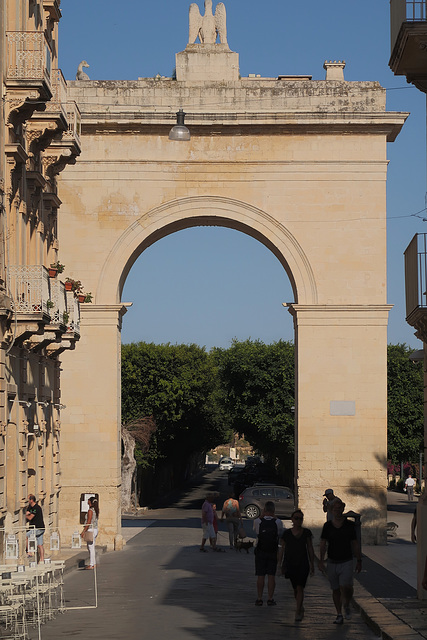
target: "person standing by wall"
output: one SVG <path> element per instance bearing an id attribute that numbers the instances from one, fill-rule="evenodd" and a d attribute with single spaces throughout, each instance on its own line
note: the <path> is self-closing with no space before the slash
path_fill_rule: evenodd
<path id="1" fill-rule="evenodd" d="M 96 565 L 95 543 L 98 532 L 98 524 L 99 510 L 98 501 L 95 496 L 88 498 L 89 508 L 85 518 L 85 523 L 82 531 L 81 536 L 86 542 L 89 553 L 89 564 L 84 568 L 89 570 L 93 569 Z"/>
<path id="2" fill-rule="evenodd" d="M 332 516 L 330 508 L 332 501 L 338 496 L 335 496 L 333 489 L 329 488 L 325 490 L 323 502 L 323 510 L 325 514 L 326 512 L 326 517 L 327 521 L 331 520 Z"/>
<path id="3" fill-rule="evenodd" d="M 26 533 L 28 539 L 34 531 L 36 536 L 38 557 L 39 562 L 44 562 L 44 552 L 43 539 L 45 528 L 42 509 L 37 503 L 36 497 L 32 494 L 28 495 L 29 504 L 26 513 L 26 519 L 30 525 L 30 530 Z"/>

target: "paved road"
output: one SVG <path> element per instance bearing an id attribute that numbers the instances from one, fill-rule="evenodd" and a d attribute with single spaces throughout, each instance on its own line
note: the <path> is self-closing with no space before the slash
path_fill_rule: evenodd
<path id="1" fill-rule="evenodd" d="M 302 623 L 294 623 L 294 604 L 289 581 L 280 577 L 276 593 L 277 607 L 255 607 L 254 553 L 202 553 L 198 551 L 201 535 L 199 514 L 202 496 L 207 489 L 215 488 L 225 474 L 215 471 L 206 475 L 202 485 L 190 491 L 174 506 L 149 512 L 151 525 L 131 539 L 123 552 L 106 554 L 100 560 L 98 568 L 99 608 L 67 612 L 42 627 L 42 640 L 65 638 L 138 640 L 144 638 L 167 640 L 215 639 L 249 640 L 261 638 L 296 640 L 370 640 L 375 637 L 355 611 L 351 621 L 338 628 L 332 623 L 335 616 L 329 588 L 325 578 L 318 574 L 309 582 L 306 600 L 306 616 Z M 93 605 L 93 571 L 75 571 L 65 578 L 65 589 L 68 606 Z M 228 541 L 224 530 L 219 543 L 227 548 Z M 128 522 L 139 532 L 141 521 Z M 32 632 L 32 640 L 37 639 L 37 633 Z M 252 523 L 246 522 L 248 533 Z"/>

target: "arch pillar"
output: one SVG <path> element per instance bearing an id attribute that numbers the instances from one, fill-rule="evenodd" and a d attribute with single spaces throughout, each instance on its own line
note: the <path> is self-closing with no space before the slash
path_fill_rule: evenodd
<path id="1" fill-rule="evenodd" d="M 63 396 L 61 400 L 66 406 L 61 434 L 61 473 L 63 481 L 60 497 L 60 529 L 63 540 L 70 540 L 72 533 L 79 529 L 79 498 L 81 493 L 98 493 L 101 515 L 98 541 L 111 549 L 118 546 L 121 540 L 118 536 L 121 530 L 121 434 L 120 430 L 121 380 L 121 344 L 120 335 L 123 315 L 127 312 L 126 305 L 119 304 L 105 305 L 83 304 L 81 308 L 81 338 L 74 352 L 62 354 L 63 368 Z"/>
<path id="2" fill-rule="evenodd" d="M 387 324 L 390 305 L 308 305 L 290 304 L 289 309 L 294 318 L 296 349 L 296 418 L 295 469 L 298 504 L 317 534 L 326 519 L 322 510 L 322 495 L 329 486 L 347 504 L 347 508 L 362 514 L 364 542 L 372 544 L 386 544 L 386 511 L 387 391 Z"/>

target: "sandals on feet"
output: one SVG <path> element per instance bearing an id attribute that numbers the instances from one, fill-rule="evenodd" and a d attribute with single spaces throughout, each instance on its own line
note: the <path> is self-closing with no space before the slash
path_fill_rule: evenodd
<path id="1" fill-rule="evenodd" d="M 263 600 L 261 599 L 256 599 L 255 604 L 257 606 L 262 606 L 263 604 Z"/>
<path id="2" fill-rule="evenodd" d="M 274 599 L 271 599 L 267 600 L 267 605 L 269 606 L 273 606 L 277 605 L 277 603 Z"/>

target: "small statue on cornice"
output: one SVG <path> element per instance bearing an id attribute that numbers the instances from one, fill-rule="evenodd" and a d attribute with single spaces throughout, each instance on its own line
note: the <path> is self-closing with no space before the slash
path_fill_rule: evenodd
<path id="1" fill-rule="evenodd" d="M 83 68 L 89 68 L 89 64 L 84 60 L 79 64 L 78 69 L 76 75 L 76 80 L 90 80 L 89 76 L 83 70 Z"/>
<path id="2" fill-rule="evenodd" d="M 222 2 L 218 3 L 214 15 L 212 9 L 212 0 L 205 0 L 204 4 L 205 8 L 205 16 L 201 16 L 198 5 L 194 3 L 190 5 L 189 14 L 189 44 L 194 44 L 198 37 L 201 44 L 215 44 L 218 36 L 221 44 L 227 44 L 226 17 L 226 11 L 225 6 Z"/>

